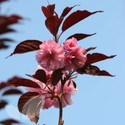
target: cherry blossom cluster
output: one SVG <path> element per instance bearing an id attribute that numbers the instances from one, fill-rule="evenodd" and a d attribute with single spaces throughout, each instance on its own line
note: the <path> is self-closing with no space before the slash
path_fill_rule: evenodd
<path id="1" fill-rule="evenodd" d="M 51 78 L 52 72 L 61 68 L 64 68 L 66 72 L 67 69 L 69 72 L 73 72 L 79 68 L 83 67 L 87 59 L 86 55 L 86 51 L 85 49 L 78 46 L 78 42 L 76 38 L 71 38 L 65 41 L 63 46 L 59 43 L 58 43 L 53 40 L 48 40 L 44 41 L 39 47 L 41 48 L 37 51 L 36 58 L 37 59 L 39 66 L 40 64 L 40 70 L 41 68 L 45 71 L 48 78 L 48 79 Z M 63 88 L 63 92 L 62 89 L 61 81 L 60 79 L 56 86 L 53 85 L 49 79 L 46 84 L 43 83 L 38 80 L 35 80 L 36 83 L 40 85 L 41 88 L 39 89 L 29 89 L 29 91 L 36 92 L 37 92 L 42 95 L 44 99 L 43 108 L 44 109 L 46 109 L 52 106 L 59 108 L 59 103 L 57 98 L 55 97 L 59 96 L 58 97 L 62 96 L 62 106 L 64 107 L 71 104 L 72 102 L 71 97 L 77 89 L 74 87 L 73 82 L 70 78 L 70 80 L 68 79 L 64 85 Z"/>
<path id="2" fill-rule="evenodd" d="M 40 66 L 41 66 L 47 70 L 50 71 L 52 70 L 53 71 L 59 68 L 64 68 L 64 67 L 68 70 L 73 72 L 74 71 L 78 69 L 79 68 L 83 67 L 85 63 L 87 58 L 86 55 L 86 50 L 78 46 L 78 42 L 76 38 L 72 38 L 70 39 L 69 39 L 65 41 L 63 46 L 56 42 L 52 40 L 47 40 L 43 42 L 40 46 L 40 48 L 37 53 L 36 56 L 36 58 Z"/>
<path id="3" fill-rule="evenodd" d="M 71 97 L 77 90 L 77 85 L 74 80 L 78 74 L 86 74 L 96 76 L 107 76 L 114 77 L 110 73 L 105 70 L 100 70 L 94 63 L 115 57 L 115 55 L 108 56 L 104 54 L 100 53 L 89 53 L 90 51 L 95 49 L 95 47 L 90 47 L 86 49 L 83 48 L 78 45 L 78 41 L 85 39 L 86 38 L 95 34 L 76 33 L 70 36 L 60 45 L 60 38 L 62 34 L 74 25 L 92 15 L 103 11 L 98 11 L 90 12 L 86 10 L 78 10 L 70 14 L 69 15 L 70 11 L 76 6 L 68 7 L 64 8 L 61 15 L 59 16 L 55 9 L 55 4 L 50 4 L 47 6 L 42 6 L 41 9 L 45 17 L 45 23 L 46 27 L 53 36 L 54 40 L 47 40 L 43 41 L 37 40 L 26 40 L 18 44 L 13 52 L 10 56 L 14 54 L 20 54 L 29 52 L 36 51 L 36 60 L 38 63 L 38 67 L 34 74 L 29 76 L 33 79 L 27 79 L 23 78 L 15 77 L 9 80 L 9 84 L 11 84 L 17 87 L 22 86 L 26 87 L 27 92 L 23 94 L 20 98 L 18 102 L 18 108 L 20 112 L 28 116 L 31 121 L 38 123 L 40 109 L 47 109 L 53 106 L 59 109 L 59 116 L 58 125 L 64 125 L 63 116 L 63 108 L 73 103 Z"/>
<path id="4" fill-rule="evenodd" d="M 38 66 L 38 69 L 41 69 L 47 72 L 46 73 L 47 80 L 46 84 L 36 79 L 34 79 L 34 83 L 35 82 L 41 87 L 36 89 L 34 88 L 27 88 L 27 91 L 31 92 L 35 92 L 39 93 L 42 97 L 44 101 L 43 102 L 42 107 L 43 109 L 47 109 L 51 107 L 52 106 L 56 107 L 54 108 L 59 108 L 59 104 L 57 96 L 58 97 L 62 97 L 62 107 L 66 107 L 68 105 L 72 104 L 71 96 L 78 90 L 74 87 L 74 84 L 72 79 L 66 81 L 66 83 L 65 83 L 63 88 L 63 92 L 62 93 L 62 88 L 61 81 L 58 82 L 56 86 L 55 86 L 51 83 L 50 79 L 52 75 L 52 71 L 49 71 L 49 72 L 41 67 L 42 66 Z"/>

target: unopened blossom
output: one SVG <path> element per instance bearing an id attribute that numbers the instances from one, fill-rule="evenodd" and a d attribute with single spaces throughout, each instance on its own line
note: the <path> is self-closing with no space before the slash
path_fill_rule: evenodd
<path id="1" fill-rule="evenodd" d="M 38 51 L 36 55 L 36 58 L 40 66 L 41 66 L 47 70 L 49 71 L 51 70 L 55 70 L 59 68 L 62 68 L 64 65 L 64 53 L 65 55 L 63 47 L 58 43 L 54 42 L 56 41 L 51 40 L 47 40 L 45 41 L 40 45 L 40 49 Z"/>
<path id="2" fill-rule="evenodd" d="M 72 50 L 65 55 L 65 57 L 64 61 L 66 69 L 68 69 L 70 71 L 74 71 L 78 69 L 79 68 L 83 67 L 85 64 L 87 57 L 86 58 L 86 53 L 85 49 L 84 49 L 80 47 L 75 48 L 77 49 Z"/>
<path id="3" fill-rule="evenodd" d="M 64 48 L 66 51 L 70 51 L 77 48 L 78 47 L 77 42 L 78 42 L 76 38 L 73 37 L 73 38 L 66 40 L 64 44 Z"/>

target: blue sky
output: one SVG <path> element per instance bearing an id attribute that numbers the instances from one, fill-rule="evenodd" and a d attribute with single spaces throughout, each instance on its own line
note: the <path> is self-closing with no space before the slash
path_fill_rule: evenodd
<path id="1" fill-rule="evenodd" d="M 125 61 L 125 57 L 123 56 L 125 52 L 124 46 L 125 36 L 125 11 L 124 7 L 125 1 L 123 0 L 100 0 L 102 1 L 94 0 L 80 0 L 74 1 L 76 0 L 69 1 L 49 0 L 49 3 L 56 3 L 56 10 L 60 14 L 64 7 L 79 4 L 80 6 L 75 7 L 74 10 L 81 9 L 81 10 L 86 9 L 90 11 L 103 10 L 105 13 L 99 13 L 88 18 L 71 28 L 65 32 L 61 39 L 62 42 L 69 36 L 76 32 L 87 33 L 95 33 L 97 34 L 79 42 L 79 44 L 85 48 L 96 46 L 98 48 L 92 52 L 100 52 L 104 53 L 108 55 L 112 55 L 116 54 L 118 56 L 111 60 L 107 60 L 103 62 L 97 63 L 97 67 L 98 66 L 102 69 L 108 70 L 111 74 L 116 75 L 114 78 L 106 77 L 99 77 L 84 75 L 80 75 L 76 80 L 78 88 L 78 92 L 74 95 L 73 100 L 73 104 L 64 108 L 64 115 L 65 125 L 74 125 L 78 124 L 87 125 L 125 125 L 125 91 L 124 76 L 125 66 L 123 65 Z M 13 50 L 18 43 L 25 40 L 30 39 L 36 39 L 41 40 L 52 39 L 52 35 L 47 30 L 44 24 L 45 19 L 41 11 L 41 5 L 47 5 L 47 0 L 41 0 L 37 1 L 33 0 L 24 0 L 26 1 L 18 0 L 13 0 L 9 2 L 2 5 L 2 13 L 7 15 L 15 13 L 23 16 L 25 19 L 18 25 L 12 26 L 19 31 L 16 33 L 6 35 L 16 40 L 16 42 L 10 44 L 11 48 L 6 51 L 0 51 L 0 81 L 6 80 L 11 77 L 15 75 L 26 77 L 25 74 L 31 74 L 35 71 L 37 64 L 35 58 L 35 52 L 33 52 L 21 55 L 16 55 L 9 58 L 5 59 Z M 47 110 L 41 111 L 41 117 L 39 122 L 41 125 L 45 123 L 47 125 L 54 125 L 57 123 L 58 115 L 58 110 L 53 108 Z M 25 118 L 16 112 L 16 100 L 11 101 L 12 99 L 8 97 L 11 103 L 3 112 L 3 117 L 14 117 L 13 112 L 15 111 L 17 115 L 15 117 L 25 122 L 29 125 L 33 125 Z"/>

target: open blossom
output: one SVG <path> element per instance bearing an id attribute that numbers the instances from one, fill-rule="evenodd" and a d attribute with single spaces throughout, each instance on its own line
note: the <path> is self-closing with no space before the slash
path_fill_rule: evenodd
<path id="1" fill-rule="evenodd" d="M 75 87 L 74 89 L 73 81 L 71 80 L 67 80 L 65 84 L 64 83 L 63 92 L 62 91 L 61 81 L 60 80 L 56 86 L 54 86 L 52 85 L 50 81 L 50 83 L 46 83 L 46 84 L 41 82 L 38 80 L 34 79 L 34 81 L 41 87 L 39 88 L 27 88 L 27 91 L 34 92 L 36 92 L 40 94 L 41 95 L 42 95 L 44 101 L 43 102 L 42 108 L 45 109 L 47 109 L 51 107 L 52 106 L 57 107 L 55 108 L 59 108 L 59 103 L 57 98 L 55 97 L 59 96 L 58 97 L 62 96 L 62 106 L 64 107 L 68 105 L 72 104 L 71 96 L 78 90 Z M 47 73 L 46 74 L 48 78 L 48 74 L 50 77 L 50 75 L 51 74 Z"/>
<path id="2" fill-rule="evenodd" d="M 78 43 L 77 39 L 73 37 L 73 38 L 66 40 L 64 44 L 64 49 L 66 53 L 65 54 L 64 60 L 64 64 L 67 70 L 68 69 L 70 71 L 74 71 L 78 69 L 79 68 L 83 67 L 86 61 L 86 53 L 85 49 L 84 49 L 80 47 L 79 47 L 77 43 Z"/>
<path id="3" fill-rule="evenodd" d="M 66 40 L 64 44 L 64 48 L 66 51 L 70 51 L 77 48 L 78 47 L 77 42 L 78 42 L 76 38 L 73 37 L 73 38 Z"/>
<path id="4" fill-rule="evenodd" d="M 69 80 L 67 81 L 66 82 L 63 89 L 62 100 L 62 106 L 64 107 L 68 105 L 72 104 L 72 100 L 71 97 L 77 90 L 75 87 L 74 89 L 73 82 L 72 80 Z M 59 82 L 56 87 L 55 89 L 55 93 L 58 95 L 62 94 L 61 93 L 61 82 Z M 59 104 L 57 99 L 54 100 L 54 105 L 53 103 L 54 107 L 58 108 L 59 106 Z"/>
<path id="5" fill-rule="evenodd" d="M 68 52 L 65 56 L 64 62 L 65 64 L 66 69 L 68 69 L 70 71 L 74 71 L 78 69 L 79 68 L 83 67 L 84 66 L 87 59 L 86 55 L 86 51 L 82 48 L 81 47 L 77 47 L 77 48 Z"/>
<path id="6" fill-rule="evenodd" d="M 51 84 L 50 84 L 47 86 L 43 83 L 37 80 L 34 81 L 38 83 L 36 84 L 39 84 L 41 88 L 36 89 L 34 88 L 27 88 L 28 91 L 33 92 L 38 92 L 41 96 L 42 94 L 42 96 L 44 100 L 42 107 L 43 109 L 47 109 L 51 107 L 52 106 L 57 107 L 55 108 L 59 108 L 59 104 L 58 99 L 54 96 L 60 96 L 62 95 L 62 106 L 65 107 L 68 105 L 72 104 L 71 96 L 78 90 L 75 87 L 74 89 L 73 83 L 72 81 L 67 81 L 64 86 L 63 94 L 62 94 L 61 89 L 61 82 L 60 82 L 55 86 L 54 86 Z M 67 84 L 70 82 L 72 82 L 69 85 Z"/>
<path id="7" fill-rule="evenodd" d="M 41 66 L 47 70 L 49 71 L 51 70 L 55 70 L 59 68 L 62 68 L 64 65 L 64 53 L 65 55 L 63 47 L 58 43 L 54 42 L 56 41 L 51 40 L 47 40 L 45 41 L 40 45 L 40 49 L 38 51 L 36 55 L 36 58 L 40 66 Z"/>

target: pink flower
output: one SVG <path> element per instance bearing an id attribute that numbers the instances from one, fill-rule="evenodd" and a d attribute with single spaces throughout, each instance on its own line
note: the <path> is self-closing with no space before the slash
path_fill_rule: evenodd
<path id="1" fill-rule="evenodd" d="M 76 38 L 73 37 L 73 38 L 66 40 L 64 44 L 64 49 L 67 51 L 69 51 L 77 48 L 78 46 L 77 47 L 77 42 L 78 42 Z"/>
<path id="2" fill-rule="evenodd" d="M 72 80 L 70 80 L 66 81 L 66 82 L 63 89 L 62 100 L 62 106 L 65 107 L 68 105 L 71 105 L 72 104 L 72 100 L 71 97 L 77 90 L 78 89 L 74 88 Z M 61 82 L 59 82 L 56 87 L 55 89 L 55 93 L 58 95 L 62 94 L 61 93 Z M 53 103 L 54 107 L 58 108 L 59 106 L 59 105 L 58 101 L 55 97 L 54 104 Z"/>
<path id="3" fill-rule="evenodd" d="M 36 92 L 40 94 L 41 96 L 42 94 L 43 101 L 44 99 L 42 107 L 43 109 L 47 109 L 50 108 L 53 104 L 53 100 L 51 99 L 52 97 L 52 93 L 51 95 L 49 88 L 48 90 L 48 86 L 47 88 L 46 85 L 38 80 L 35 79 L 34 81 L 42 88 L 36 88 L 38 89 L 34 88 L 26 88 L 27 91 L 32 92 Z M 49 87 L 50 89 L 50 86 Z"/>
<path id="4" fill-rule="evenodd" d="M 86 58 L 86 53 L 85 49 L 78 47 L 77 48 L 68 52 L 65 56 L 64 62 L 65 64 L 66 69 L 68 69 L 70 71 L 74 71 L 78 69 L 79 68 L 83 67 L 85 64 L 87 57 Z"/>
<path id="5" fill-rule="evenodd" d="M 36 58 L 40 66 L 41 66 L 47 70 L 49 71 L 51 70 L 55 70 L 59 68 L 62 68 L 64 65 L 64 55 L 65 53 L 63 48 L 60 44 L 55 42 L 56 41 L 50 40 L 46 40 L 48 41 L 44 41 L 40 46 L 40 49 L 38 51 L 36 55 Z"/>
<path id="6" fill-rule="evenodd" d="M 63 93 L 62 94 L 61 81 L 59 81 L 59 83 L 55 86 L 54 86 L 50 83 L 46 83 L 46 84 L 41 82 L 38 80 L 34 79 L 34 81 L 41 87 L 39 88 L 27 88 L 27 91 L 34 92 L 36 92 L 40 94 L 41 96 L 42 94 L 43 101 L 44 99 L 42 107 L 43 109 L 47 109 L 51 107 L 52 106 L 57 107 L 55 108 L 59 108 L 59 103 L 57 98 L 55 97 L 59 96 L 57 97 L 62 97 L 62 106 L 64 107 L 71 104 L 72 102 L 71 97 L 77 90 L 78 89 L 74 88 L 72 80 L 67 80 L 65 84 L 63 89 Z M 47 76 L 51 74 L 46 73 Z"/>

